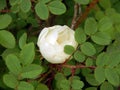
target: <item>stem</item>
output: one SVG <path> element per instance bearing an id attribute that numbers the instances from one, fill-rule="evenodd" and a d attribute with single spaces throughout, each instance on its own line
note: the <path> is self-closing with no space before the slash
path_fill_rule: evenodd
<path id="1" fill-rule="evenodd" d="M 81 64 L 77 65 L 73 65 L 64 64 L 60 65 L 57 66 L 61 67 L 64 67 L 73 69 L 82 68 L 86 68 L 95 69 L 97 67 L 93 66 L 86 66 Z"/>
<path id="2" fill-rule="evenodd" d="M 8 9 L 4 10 L 1 10 L 0 13 L 6 13 L 10 12 L 10 10 L 6 10 Z"/>
<path id="3" fill-rule="evenodd" d="M 100 1 L 98 0 L 92 0 L 92 2 L 88 5 L 90 6 L 86 7 L 85 12 L 81 15 L 83 16 L 79 16 L 78 20 L 77 20 L 74 28 L 77 29 L 75 28 L 79 28 L 78 27 L 82 22 L 83 21 L 87 18 L 88 15 L 92 8 L 94 8 L 94 6 Z"/>
<path id="4" fill-rule="evenodd" d="M 74 14 L 71 25 L 71 27 L 74 31 L 75 24 L 79 13 L 79 8 L 80 6 L 76 3 L 74 6 Z"/>

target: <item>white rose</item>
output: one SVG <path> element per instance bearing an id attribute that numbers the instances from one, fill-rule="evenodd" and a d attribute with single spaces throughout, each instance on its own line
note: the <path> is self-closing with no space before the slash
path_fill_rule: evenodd
<path id="1" fill-rule="evenodd" d="M 54 26 L 46 28 L 43 29 L 40 34 L 38 40 L 37 44 L 43 57 L 49 62 L 52 63 L 57 63 L 55 64 L 60 63 L 66 62 L 64 61 L 71 55 L 66 54 L 64 51 L 64 46 L 67 45 L 71 45 L 75 48 L 76 48 L 78 44 L 77 43 L 74 38 L 74 31 L 67 26 L 65 25 L 63 26 L 57 25 Z"/>

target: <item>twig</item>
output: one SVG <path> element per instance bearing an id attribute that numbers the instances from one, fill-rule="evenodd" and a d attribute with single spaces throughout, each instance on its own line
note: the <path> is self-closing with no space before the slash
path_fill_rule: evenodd
<path id="1" fill-rule="evenodd" d="M 42 74 L 40 78 L 38 78 L 38 82 L 40 82 L 46 78 L 52 71 L 51 69 L 46 73 Z"/>
<path id="2" fill-rule="evenodd" d="M 94 8 L 94 6 L 100 1 L 98 0 L 92 0 L 92 2 L 88 5 L 90 6 L 86 7 L 86 9 L 84 13 L 83 12 L 82 16 L 79 16 L 78 20 L 77 20 L 74 28 L 77 29 L 75 28 L 79 28 L 78 27 L 82 22 L 83 21 L 85 20 L 92 8 Z"/>
<path id="3" fill-rule="evenodd" d="M 71 25 L 71 27 L 74 31 L 75 24 L 78 16 L 79 10 L 79 5 L 76 3 L 74 6 L 74 14 Z"/>
<path id="4" fill-rule="evenodd" d="M 58 65 L 58 66 L 63 67 L 74 69 L 81 68 L 86 68 L 95 69 L 97 67 L 93 66 L 86 66 L 81 64 L 77 65 L 73 65 L 63 64 L 62 65 Z"/>
<path id="5" fill-rule="evenodd" d="M 10 12 L 10 10 L 1 10 L 0 13 L 6 13 Z"/>

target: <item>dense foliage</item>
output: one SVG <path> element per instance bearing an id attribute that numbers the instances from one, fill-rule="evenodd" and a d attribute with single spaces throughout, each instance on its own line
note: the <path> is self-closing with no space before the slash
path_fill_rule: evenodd
<path id="1" fill-rule="evenodd" d="M 115 90 L 119 89 L 120 83 L 120 23 L 120 0 L 0 0 L 0 89 L 3 90 Z M 45 27 L 53 26 L 54 25 L 67 25 L 75 30 L 75 39 L 79 44 L 76 50 L 71 46 L 67 44 L 64 48 L 64 52 L 71 55 L 65 63 L 61 64 L 51 64 L 46 61 L 40 54 L 38 47 L 36 45 L 39 33 Z"/>

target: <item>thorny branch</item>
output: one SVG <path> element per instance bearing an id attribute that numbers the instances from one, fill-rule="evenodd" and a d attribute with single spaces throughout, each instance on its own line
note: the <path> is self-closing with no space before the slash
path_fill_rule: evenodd
<path id="1" fill-rule="evenodd" d="M 89 67 L 81 64 L 79 65 L 72 65 L 64 64 L 60 66 L 63 67 L 74 69 L 81 68 L 86 68 L 95 69 L 97 67 L 93 66 L 89 66 Z"/>
<path id="2" fill-rule="evenodd" d="M 75 3 L 74 8 L 74 14 L 71 25 L 71 27 L 74 31 L 75 24 L 79 14 L 82 14 L 80 13 L 82 12 L 79 13 L 80 9 L 81 9 L 79 4 Z"/>
<path id="3" fill-rule="evenodd" d="M 87 8 L 86 6 L 85 12 L 81 15 L 79 17 L 75 24 L 75 25 L 74 29 L 78 28 L 78 27 L 82 22 L 83 21 L 85 20 L 89 13 L 92 9 L 93 7 L 94 9 L 94 6 L 100 1 L 98 0 L 92 0 L 90 4 L 89 4 Z"/>

